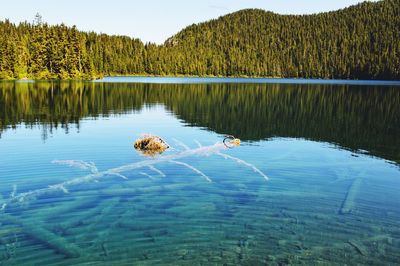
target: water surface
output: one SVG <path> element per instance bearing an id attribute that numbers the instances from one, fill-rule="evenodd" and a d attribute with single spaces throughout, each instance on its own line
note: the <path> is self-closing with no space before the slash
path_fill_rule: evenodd
<path id="1" fill-rule="evenodd" d="M 184 80 L 184 85 L 177 82 L 143 83 L 135 78 L 121 82 L 66 82 L 0 82 L 0 208 L 0 261 L 0 265 L 169 265 L 181 265 L 350 264 L 400 264 L 400 252 L 400 169 L 400 87 L 392 84 L 310 84 L 245 82 L 241 79 L 219 82 Z M 161 136 L 173 147 L 158 158 L 141 157 L 131 145 L 141 133 L 153 133 Z M 197 153 L 176 159 L 180 164 L 161 159 L 203 146 L 210 146 L 222 141 L 224 134 L 234 135 L 242 139 L 242 146 L 220 152 L 245 161 L 232 160 L 213 153 Z M 90 171 L 95 165 L 100 172 L 132 164 L 139 167 L 119 172 L 121 176 L 109 174 L 96 177 Z M 76 168 L 57 163 L 64 160 L 74 160 Z M 251 165 L 269 177 L 267 182 Z M 149 162 L 156 168 L 140 167 Z M 73 184 L 67 182 L 86 176 Z M 53 185 L 68 184 L 62 187 Z"/>
<path id="2" fill-rule="evenodd" d="M 207 78 L 201 77 L 164 77 L 132 76 L 109 76 L 94 82 L 107 83 L 134 83 L 167 84 L 199 84 L 222 83 L 231 83 L 262 84 L 325 84 L 348 85 L 363 85 L 396 86 L 400 86 L 400 81 L 394 80 L 355 80 L 323 79 L 279 78 L 250 78 L 212 77 Z"/>

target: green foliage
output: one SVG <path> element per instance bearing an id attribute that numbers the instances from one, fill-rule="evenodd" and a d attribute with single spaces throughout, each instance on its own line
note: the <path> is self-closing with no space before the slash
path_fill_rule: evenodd
<path id="1" fill-rule="evenodd" d="M 367 2 L 339 11 L 306 16 L 280 15 L 255 9 L 243 10 L 208 22 L 190 26 L 165 42 L 172 60 L 167 62 L 172 69 L 174 65 L 185 65 L 184 69 L 179 71 L 180 74 L 202 75 L 253 76 L 317 78 L 384 79 L 400 79 L 400 0 L 385 0 L 378 2 Z"/>
<path id="2" fill-rule="evenodd" d="M 154 75 L 247 76 L 309 78 L 378 79 L 400 79 L 400 0 L 385 0 L 377 2 L 367 2 L 338 11 L 311 15 L 280 15 L 255 9 L 242 10 L 207 22 L 189 26 L 166 41 L 164 45 L 144 44 L 139 40 L 123 36 L 112 36 L 90 32 L 80 32 L 76 28 L 63 25 L 50 26 L 43 22 L 40 14 L 36 15 L 34 24 L 22 23 L 17 26 L 8 21 L 0 22 L 0 79 L 31 77 L 38 79 L 46 78 L 65 79 L 90 79 L 105 75 L 150 74 Z"/>
<path id="3" fill-rule="evenodd" d="M 144 53 L 144 45 L 137 39 L 132 39 L 127 37 L 100 35 L 91 32 L 87 33 L 78 31 L 75 27 L 68 27 L 64 25 L 50 26 L 42 22 L 40 15 L 36 15 L 35 24 L 22 23 L 17 26 L 7 20 L 0 23 L 0 79 L 30 78 L 39 79 L 91 79 L 112 73 L 125 74 L 144 72 L 143 59 L 140 55 Z"/>

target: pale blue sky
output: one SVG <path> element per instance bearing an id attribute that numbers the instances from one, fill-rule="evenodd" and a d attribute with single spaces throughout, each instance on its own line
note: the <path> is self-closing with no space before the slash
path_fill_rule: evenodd
<path id="1" fill-rule="evenodd" d="M 199 0 L 195 1 L 185 0 L 148 0 L 142 1 L 132 0 L 29 0 L 1 0 L 0 20 L 8 18 L 13 22 L 32 21 L 37 11 L 42 15 L 43 20 L 51 24 L 58 24 L 63 22 L 68 25 L 76 25 L 80 30 L 100 32 L 110 34 L 125 35 L 138 38 L 145 42 L 163 43 L 166 39 L 190 24 L 204 21 L 245 8 L 259 8 L 282 14 L 307 14 L 340 9 L 363 1 L 355 0 L 264 0 Z"/>

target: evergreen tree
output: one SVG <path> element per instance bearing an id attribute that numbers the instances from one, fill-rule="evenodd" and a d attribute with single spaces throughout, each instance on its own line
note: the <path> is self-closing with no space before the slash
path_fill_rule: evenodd
<path id="1" fill-rule="evenodd" d="M 49 26 L 38 13 L 32 24 L 26 22 L 16 25 L 6 20 L 0 23 L 0 79 L 7 79 L 27 77 L 39 79 L 55 78 L 60 79 L 88 79 L 106 75 L 146 74 L 159 75 L 185 75 L 246 76 L 312 78 L 375 79 L 400 79 L 400 0 L 385 0 L 377 2 L 366 2 L 338 11 L 309 15 L 280 15 L 256 9 L 243 10 L 203 23 L 191 25 L 167 40 L 162 46 L 151 43 L 143 44 L 140 40 L 122 36 L 112 36 L 90 32 L 81 32 L 76 28 L 63 25 Z"/>

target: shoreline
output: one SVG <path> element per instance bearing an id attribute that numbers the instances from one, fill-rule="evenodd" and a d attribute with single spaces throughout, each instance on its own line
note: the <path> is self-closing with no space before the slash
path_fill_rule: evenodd
<path id="1" fill-rule="evenodd" d="M 20 79 L 1 79 L 0 82 L 13 82 L 24 83 L 47 82 L 53 81 L 56 82 L 68 82 L 73 81 L 78 82 L 101 83 L 147 83 L 151 84 L 153 83 L 160 84 L 164 83 L 171 84 L 210 83 L 262 83 L 266 84 L 271 83 L 294 84 L 331 84 L 354 85 L 377 85 L 400 86 L 400 80 L 377 80 L 347 79 L 334 79 L 312 78 L 293 78 L 250 76 L 216 76 L 208 75 L 204 76 L 186 75 L 158 75 L 136 74 L 130 75 L 115 75 L 105 76 L 100 79 L 30 79 L 26 78 Z M 123 80 L 124 78 L 133 80 Z"/>
<path id="2" fill-rule="evenodd" d="M 336 82 L 340 81 L 353 82 L 385 82 L 397 84 L 400 84 L 400 80 L 392 79 L 357 79 L 325 78 L 321 78 L 281 77 L 259 76 L 248 76 L 244 75 L 234 76 L 226 76 L 204 75 L 165 75 L 143 74 L 111 74 L 109 75 L 105 75 L 100 78 L 90 79 L 79 78 L 59 79 L 44 79 L 26 78 L 26 77 L 19 79 L 0 79 L 0 82 L 6 81 L 23 82 L 29 82 L 52 81 L 74 81 L 97 82 L 101 82 L 106 79 L 113 78 L 147 78 L 162 79 L 162 78 L 173 79 L 231 79 L 266 80 L 283 80 L 302 81 L 306 82 L 307 81 Z"/>

